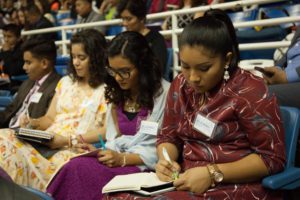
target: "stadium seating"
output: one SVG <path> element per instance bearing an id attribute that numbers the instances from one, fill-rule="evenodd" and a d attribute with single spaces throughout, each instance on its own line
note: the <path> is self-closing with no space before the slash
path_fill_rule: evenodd
<path id="1" fill-rule="evenodd" d="M 60 74 L 62 76 L 66 75 L 68 72 L 68 66 L 70 59 L 70 57 L 68 56 L 57 56 L 56 61 L 55 68 L 58 74 Z"/>
<path id="2" fill-rule="evenodd" d="M 244 11 L 228 13 L 228 15 L 233 23 L 240 22 L 248 21 L 252 21 L 257 19 L 257 15 L 258 11 L 257 9 L 253 9 L 253 10 Z M 238 30 L 247 30 L 252 29 L 252 27 L 249 27 L 245 28 L 238 28 Z"/>
<path id="3" fill-rule="evenodd" d="M 172 76 L 173 64 L 173 48 L 167 48 L 167 65 L 164 72 L 163 76 L 167 81 L 171 81 L 173 77 Z"/>
<path id="4" fill-rule="evenodd" d="M 286 190 L 290 190 L 295 189 L 300 187 L 300 168 L 295 166 L 295 160 L 297 144 L 300 127 L 300 113 L 299 109 L 290 107 L 281 107 L 281 116 L 283 120 L 284 124 L 285 133 L 286 155 L 286 159 L 287 159 L 285 168 L 283 172 L 264 178 L 262 183 L 264 187 L 276 190 L 281 189 Z"/>
<path id="5" fill-rule="evenodd" d="M 41 191 L 28 187 L 22 186 L 23 188 L 32 193 L 36 195 L 42 199 L 43 200 L 54 200 L 52 197 L 45 193 Z"/>
<path id="6" fill-rule="evenodd" d="M 7 96 L 0 96 L 0 111 L 3 111 L 7 105 L 9 105 L 13 100 L 13 96 L 9 95 Z"/>

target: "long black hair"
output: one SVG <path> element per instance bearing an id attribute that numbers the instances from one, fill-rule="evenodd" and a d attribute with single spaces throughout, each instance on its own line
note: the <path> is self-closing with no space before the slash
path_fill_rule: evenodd
<path id="1" fill-rule="evenodd" d="M 137 99 L 137 103 L 142 106 L 152 109 L 154 104 L 154 100 L 162 91 L 162 87 L 161 83 L 162 77 L 159 62 L 154 55 L 145 38 L 139 33 L 131 31 L 127 31 L 117 35 L 112 41 L 108 49 L 108 57 L 113 57 L 121 55 L 124 58 L 129 60 L 136 68 L 138 72 L 138 90 L 139 94 Z M 130 99 L 130 91 L 126 90 L 122 90 L 119 85 L 113 77 L 109 76 L 106 81 L 107 86 L 105 92 L 105 96 L 108 101 L 113 103 L 117 105 L 124 102 L 128 99 Z"/>

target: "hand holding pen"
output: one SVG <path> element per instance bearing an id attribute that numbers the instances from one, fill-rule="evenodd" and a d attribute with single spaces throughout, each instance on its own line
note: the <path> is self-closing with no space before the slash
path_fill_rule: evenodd
<path id="1" fill-rule="evenodd" d="M 164 146 L 162 149 L 163 158 L 165 159 L 160 159 L 157 164 L 156 167 L 156 173 L 160 180 L 165 181 L 170 181 L 175 180 L 179 178 L 180 167 L 178 163 L 174 161 L 171 160 L 169 155 Z"/>

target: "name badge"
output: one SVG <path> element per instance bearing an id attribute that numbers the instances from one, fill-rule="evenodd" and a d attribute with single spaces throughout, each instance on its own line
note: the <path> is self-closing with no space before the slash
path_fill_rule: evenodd
<path id="1" fill-rule="evenodd" d="M 157 135 L 158 128 L 158 124 L 157 122 L 153 122 L 144 120 L 142 121 L 141 122 L 140 131 L 141 133 L 153 135 Z"/>
<path id="2" fill-rule="evenodd" d="M 33 95 L 30 100 L 30 102 L 35 103 L 39 103 L 41 96 L 42 98 L 43 93 L 38 92 L 34 94 Z"/>
<path id="3" fill-rule="evenodd" d="M 209 119 L 205 117 L 198 113 L 194 123 L 193 128 L 197 130 L 207 136 L 207 137 L 211 137 L 216 126 L 216 123 Z"/>

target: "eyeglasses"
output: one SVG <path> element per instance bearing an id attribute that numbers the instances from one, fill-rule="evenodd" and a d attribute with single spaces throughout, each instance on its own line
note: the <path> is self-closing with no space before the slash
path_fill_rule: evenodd
<path id="1" fill-rule="evenodd" d="M 115 77 L 117 75 L 121 77 L 123 79 L 129 79 L 131 75 L 131 72 L 135 69 L 133 68 L 127 68 L 125 69 L 115 70 L 108 66 L 106 66 L 106 70 L 110 76 Z"/>

